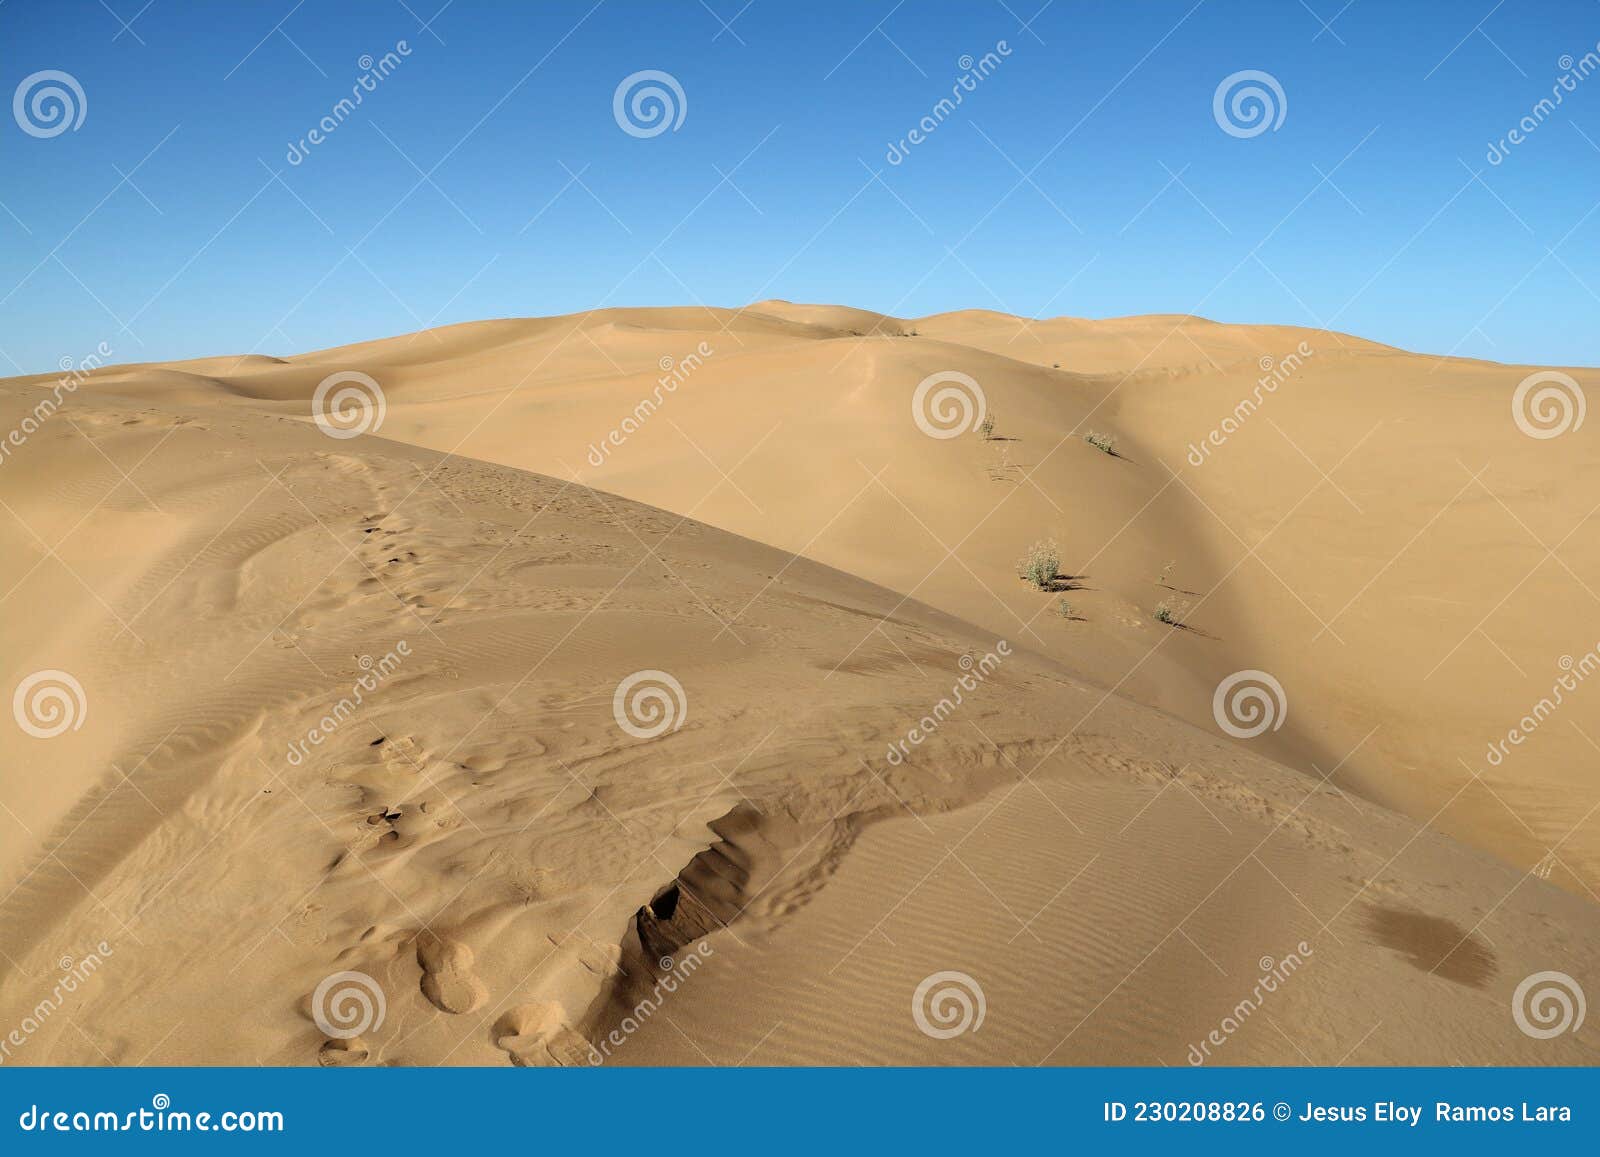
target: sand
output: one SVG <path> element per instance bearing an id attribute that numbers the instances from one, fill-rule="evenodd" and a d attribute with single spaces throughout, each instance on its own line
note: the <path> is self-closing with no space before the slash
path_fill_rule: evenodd
<path id="1" fill-rule="evenodd" d="M 1530 1034 L 1528 977 L 1559 971 L 1593 991 L 1600 936 L 1600 737 L 1583 659 L 1596 648 L 1596 464 L 1590 428 L 1531 438 L 1512 420 L 1511 393 L 1535 369 L 1422 356 L 1331 332 L 1166 317 L 1033 321 L 979 310 L 906 320 L 841 307 L 764 302 L 741 309 L 635 309 L 474 323 L 287 358 L 257 354 L 96 370 L 41 422 L 25 423 L 59 375 L 0 381 L 0 425 L 27 432 L 0 464 L 5 690 L 63 688 L 0 728 L 0 1034 L 4 1064 L 1319 1064 L 1592 1062 L 1599 1029 Z M 935 438 L 913 418 L 918 383 L 953 371 L 976 383 L 995 428 Z M 384 397 L 377 429 L 335 438 L 311 420 L 318 385 L 339 371 L 367 375 Z M 1213 715 L 1218 683 L 1247 669 L 1269 673 L 1284 690 L 1274 729 L 1237 739 Z M 1054 540 L 1061 566 L 1049 593 L 1018 579 L 1017 560 L 1038 539 Z M 1570 687 L 1502 757 L 1488 754 L 1566 675 Z M 1600 373 L 1566 370 L 1592 396 Z"/>

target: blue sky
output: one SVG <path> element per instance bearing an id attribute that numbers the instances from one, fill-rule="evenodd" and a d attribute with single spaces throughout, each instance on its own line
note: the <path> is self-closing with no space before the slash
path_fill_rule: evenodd
<path id="1" fill-rule="evenodd" d="M 4 92 L 44 69 L 68 72 L 85 94 L 82 124 L 53 136 L 32 136 L 13 115 L 0 121 L 0 373 L 45 372 L 106 342 L 118 362 L 242 352 L 290 353 L 468 319 L 575 312 L 605 305 L 740 304 L 764 297 L 846 303 L 910 316 L 975 306 L 1039 316 L 1193 312 L 1225 321 L 1321 324 L 1410 348 L 1515 362 L 1600 365 L 1600 74 L 1573 81 L 1555 109 L 1532 112 L 1600 43 L 1600 5 L 1584 0 L 1087 2 L 1076 0 L 649 3 L 457 0 L 248 0 L 211 4 L 150 0 L 11 0 L 0 8 Z M 682 125 L 652 137 L 630 136 L 612 115 L 618 83 L 641 69 L 669 72 L 685 94 Z M 1223 79 L 1244 69 L 1270 73 L 1284 93 L 1282 124 L 1253 136 L 1229 135 L 1213 116 L 1213 97 Z M 404 40 L 409 54 L 297 165 L 286 155 L 380 58 Z M 1004 42 L 1010 52 L 896 165 L 885 154 L 949 93 L 965 67 Z M 1493 165 L 1487 151 L 1530 114 L 1539 123 Z"/>

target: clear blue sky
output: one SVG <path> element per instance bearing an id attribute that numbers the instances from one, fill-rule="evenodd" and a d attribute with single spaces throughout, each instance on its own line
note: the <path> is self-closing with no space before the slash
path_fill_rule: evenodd
<path id="1" fill-rule="evenodd" d="M 11 0 L 0 7 L 4 94 L 41 69 L 63 70 L 81 85 L 88 109 L 78 128 L 37 138 L 6 115 L 0 129 L 0 374 L 48 371 L 107 342 L 120 362 L 239 352 L 289 353 L 474 318 L 575 312 L 603 305 L 740 304 L 764 297 L 846 303 L 908 315 L 979 306 L 1031 315 L 1193 312 L 1225 321 L 1324 324 L 1405 347 L 1520 362 L 1600 364 L 1600 73 L 1581 80 L 1497 166 L 1485 156 L 1600 40 L 1600 5 L 1590 0 L 1285 0 L 861 2 L 457 0 L 280 0 Z M 613 94 L 623 77 L 646 68 L 671 73 L 687 97 L 682 125 L 650 138 L 628 135 L 613 117 Z M 1287 98 L 1282 125 L 1252 137 L 1229 136 L 1213 117 L 1213 95 L 1224 77 L 1247 68 L 1271 73 Z M 297 166 L 285 155 L 358 81 L 363 54 L 379 58 L 405 40 L 410 54 Z M 1005 40 L 1011 53 L 897 166 L 885 156 L 962 76 L 962 56 L 981 57 Z"/>

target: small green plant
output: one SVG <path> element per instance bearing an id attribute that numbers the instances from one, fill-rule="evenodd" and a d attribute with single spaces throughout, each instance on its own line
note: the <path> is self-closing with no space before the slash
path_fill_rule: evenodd
<path id="1" fill-rule="evenodd" d="M 1054 541 L 1041 539 L 1032 545 L 1020 563 L 1019 574 L 1039 590 L 1052 590 L 1059 570 L 1059 553 Z"/>
<path id="2" fill-rule="evenodd" d="M 1093 431 L 1089 431 L 1083 436 L 1085 442 L 1106 454 L 1113 454 L 1117 439 L 1114 436 Z"/>
<path id="3" fill-rule="evenodd" d="M 992 440 L 995 427 L 995 419 L 993 413 L 987 413 L 977 428 L 977 431 L 985 441 Z"/>

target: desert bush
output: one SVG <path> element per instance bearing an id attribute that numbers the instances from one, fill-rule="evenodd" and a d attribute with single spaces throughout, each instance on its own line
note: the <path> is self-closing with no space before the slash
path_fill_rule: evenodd
<path id="1" fill-rule="evenodd" d="M 1059 553 L 1054 541 L 1041 539 L 1037 541 L 1031 546 L 1019 565 L 1019 575 L 1041 590 L 1051 590 L 1059 570 Z"/>

